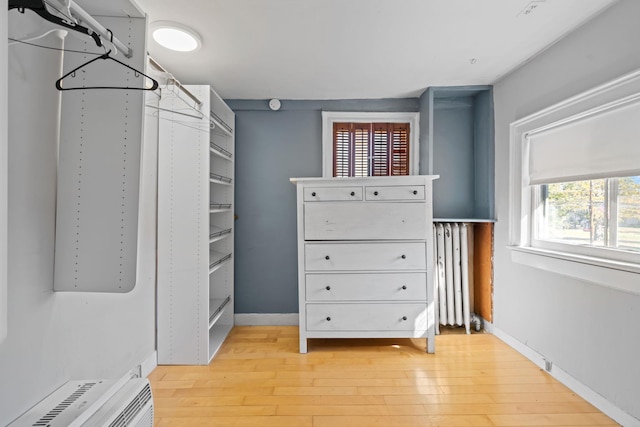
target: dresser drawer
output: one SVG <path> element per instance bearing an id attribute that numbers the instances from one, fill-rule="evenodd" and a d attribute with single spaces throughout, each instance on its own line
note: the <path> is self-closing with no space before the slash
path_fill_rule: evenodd
<path id="1" fill-rule="evenodd" d="M 375 301 L 394 300 L 417 301 L 426 301 L 426 273 L 387 273 L 365 274 L 353 273 L 349 274 L 341 273 L 331 274 L 306 274 L 306 301 Z"/>
<path id="2" fill-rule="evenodd" d="M 426 234 L 427 214 L 425 203 L 416 202 L 412 203 L 365 202 L 355 203 L 331 202 L 327 203 L 309 203 L 304 206 L 304 226 L 305 240 L 345 240 L 424 239 Z"/>
<path id="3" fill-rule="evenodd" d="M 355 186 L 351 187 L 304 187 L 304 202 L 323 201 L 363 201 L 363 189 L 359 186 Z"/>
<path id="4" fill-rule="evenodd" d="M 306 327 L 308 331 L 326 331 L 330 330 L 341 331 L 417 331 L 427 329 L 427 304 L 400 303 L 388 304 L 381 303 L 361 304 L 329 304 L 313 303 L 306 305 Z"/>
<path id="5" fill-rule="evenodd" d="M 354 270 L 426 270 L 426 247 L 424 242 L 359 243 L 305 243 L 305 269 L 309 271 Z"/>
<path id="6" fill-rule="evenodd" d="M 425 200 L 425 186 L 413 185 L 411 186 L 367 186 L 365 190 L 365 196 L 366 200 Z"/>

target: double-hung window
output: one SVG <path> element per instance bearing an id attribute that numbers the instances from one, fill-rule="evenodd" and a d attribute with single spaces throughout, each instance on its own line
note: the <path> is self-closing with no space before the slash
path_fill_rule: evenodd
<path id="1" fill-rule="evenodd" d="M 375 113 L 323 112 L 323 176 L 328 177 L 346 177 L 391 176 L 416 174 L 418 170 L 418 113 Z"/>
<path id="2" fill-rule="evenodd" d="M 632 260 L 640 255 L 640 176 L 625 176 L 542 184 L 534 187 L 534 207 L 532 245 L 535 247 L 570 250 L 581 253 Z M 616 250 L 611 254 L 608 249 Z M 567 245 L 573 246 L 567 249 Z"/>
<path id="3" fill-rule="evenodd" d="M 636 72 L 511 124 L 511 188 L 510 237 L 515 261 L 632 292 L 640 293 L 640 158 L 640 72 Z"/>

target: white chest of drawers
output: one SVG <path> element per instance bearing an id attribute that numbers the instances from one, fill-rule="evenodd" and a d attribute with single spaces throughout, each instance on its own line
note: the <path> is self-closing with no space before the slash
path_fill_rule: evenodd
<path id="1" fill-rule="evenodd" d="M 432 181 L 438 176 L 403 176 L 399 177 L 336 178 L 291 178 L 297 187 L 298 277 L 300 341 L 300 353 L 307 353 L 307 338 L 427 338 L 427 353 L 435 352 L 432 271 L 433 262 L 432 213 Z"/>

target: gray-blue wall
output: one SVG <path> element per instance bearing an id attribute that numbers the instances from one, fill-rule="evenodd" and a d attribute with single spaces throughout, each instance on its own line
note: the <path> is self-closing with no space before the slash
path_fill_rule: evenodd
<path id="1" fill-rule="evenodd" d="M 472 218 L 474 214 L 474 154 L 473 150 L 474 132 L 474 103 L 472 97 L 459 97 L 455 98 L 437 99 L 434 104 L 433 117 L 433 173 L 441 177 L 433 183 L 434 218 Z"/>
<path id="2" fill-rule="evenodd" d="M 418 99 L 405 99 L 380 100 L 302 101 L 282 101 L 282 108 L 278 111 L 270 111 L 265 100 L 226 100 L 236 114 L 236 201 L 235 212 L 238 216 L 235 226 L 235 313 L 298 313 L 297 274 L 296 206 L 294 185 L 289 182 L 289 177 L 303 177 L 322 176 L 322 126 L 321 111 L 418 111 Z"/>
<path id="3" fill-rule="evenodd" d="M 457 87 L 430 87 L 419 97 L 420 119 L 420 173 L 440 175 L 434 183 L 433 198 L 435 218 L 460 219 L 472 218 L 477 219 L 495 219 L 494 206 L 494 137 L 493 94 L 491 86 L 459 86 Z"/>
<path id="4" fill-rule="evenodd" d="M 298 311 L 295 188 L 288 178 L 318 176 L 322 175 L 322 111 L 420 111 L 420 173 L 442 175 L 434 184 L 434 216 L 450 218 L 493 218 L 493 136 L 492 95 L 489 87 L 431 88 L 419 99 L 304 101 L 283 100 L 280 111 L 270 111 L 266 100 L 227 100 L 236 115 L 236 234 L 235 309 L 237 313 L 294 313 Z"/>
<path id="5" fill-rule="evenodd" d="M 495 140 L 494 117 L 493 90 L 490 89 L 480 92 L 475 96 L 474 139 L 474 167 L 476 172 L 474 178 L 474 190 L 475 194 L 474 203 L 474 218 L 495 219 L 495 187 L 494 183 L 495 169 L 495 161 L 494 138 Z"/>

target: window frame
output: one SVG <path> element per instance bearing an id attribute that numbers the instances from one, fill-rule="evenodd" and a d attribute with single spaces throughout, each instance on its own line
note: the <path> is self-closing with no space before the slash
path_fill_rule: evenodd
<path id="1" fill-rule="evenodd" d="M 640 95 L 640 69 L 573 97 L 514 122 L 510 126 L 509 146 L 510 150 L 509 169 L 509 237 L 508 246 L 511 250 L 512 261 L 634 294 L 640 294 L 640 254 L 616 256 L 615 252 L 626 252 L 609 249 L 577 246 L 545 241 L 542 245 L 535 237 L 535 210 L 537 206 L 536 186 L 528 184 L 528 135 L 566 122 L 618 102 L 625 102 Z"/>
<path id="2" fill-rule="evenodd" d="M 588 245 L 576 245 L 539 238 L 537 231 L 539 216 L 539 211 L 542 207 L 540 192 L 541 185 L 537 185 L 532 187 L 532 209 L 530 218 L 531 222 L 530 226 L 531 234 L 531 247 L 559 252 L 572 253 L 576 255 L 607 260 L 627 262 L 631 264 L 640 264 L 640 253 L 617 248 Z M 614 227 L 617 227 L 617 222 Z"/>
<path id="3" fill-rule="evenodd" d="M 323 177 L 333 177 L 333 160 L 334 155 L 333 138 L 333 122 L 339 122 L 368 123 L 409 123 L 410 134 L 409 141 L 409 175 L 415 175 L 419 174 L 419 127 L 420 113 L 416 112 L 348 112 L 322 111 L 322 141 L 323 163 L 322 165 Z"/>

